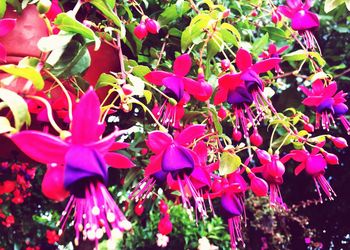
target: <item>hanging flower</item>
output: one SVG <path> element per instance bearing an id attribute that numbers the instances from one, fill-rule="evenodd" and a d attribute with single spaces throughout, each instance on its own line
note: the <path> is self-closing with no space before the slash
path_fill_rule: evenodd
<path id="1" fill-rule="evenodd" d="M 236 119 L 235 128 L 242 128 L 244 137 L 248 137 L 249 125 L 250 124 L 255 128 L 261 118 L 268 109 L 274 112 L 276 112 L 270 101 L 265 96 L 263 93 L 264 88 L 264 84 L 262 80 L 259 76 L 259 74 L 270 70 L 280 63 L 281 59 L 279 58 L 272 58 L 261 61 L 254 64 L 252 62 L 252 58 L 249 52 L 242 48 L 238 50 L 236 57 L 236 63 L 241 72 L 236 74 L 231 73 L 225 75 L 219 79 L 219 86 L 216 94 L 214 98 L 214 104 L 217 105 L 225 101 L 232 105 Z M 256 114 L 251 110 L 250 105 L 254 103 L 256 110 Z"/>
<path id="2" fill-rule="evenodd" d="M 163 92 L 172 99 L 166 99 L 165 101 L 159 109 L 158 114 L 161 118 L 162 124 L 170 125 L 174 126 L 178 118 L 177 114 L 179 106 L 177 106 L 179 102 L 182 102 L 181 107 L 183 109 L 184 104 L 190 100 L 185 96 L 190 94 L 199 100 L 203 101 L 209 99 L 211 94 L 211 86 L 203 80 L 203 76 L 199 75 L 199 82 L 184 76 L 186 76 L 189 72 L 192 65 L 192 60 L 188 54 L 183 54 L 175 59 L 173 67 L 173 73 L 162 71 L 156 70 L 149 73 L 145 75 L 145 79 L 150 82 L 158 86 L 164 86 L 165 88 Z"/>
<path id="3" fill-rule="evenodd" d="M 94 241 L 98 244 L 98 240 L 106 233 L 110 241 L 120 236 L 122 231 L 131 229 L 131 224 L 126 219 L 113 200 L 106 187 L 108 179 L 107 170 L 107 164 L 113 167 L 120 168 L 128 168 L 133 167 L 133 163 L 126 157 L 120 154 L 108 151 L 112 150 L 116 150 L 127 147 L 127 144 L 115 142 L 116 137 L 121 133 L 117 131 L 102 139 L 100 138 L 104 130 L 103 124 L 99 123 L 100 111 L 100 103 L 96 94 L 93 90 L 89 90 L 81 99 L 77 105 L 73 113 L 73 118 L 70 133 L 72 134 L 63 140 L 57 137 L 44 133 L 36 131 L 23 131 L 11 136 L 12 141 L 25 153 L 33 159 L 44 164 L 64 164 L 64 186 L 71 194 L 70 198 L 59 222 L 61 226 L 61 234 L 67 222 L 70 214 L 74 210 L 75 244 L 79 244 L 81 232 L 83 235 L 83 239 L 88 239 Z"/>
<path id="4" fill-rule="evenodd" d="M 337 92 L 337 86 L 336 82 L 332 82 L 325 86 L 322 80 L 318 79 L 312 83 L 312 89 L 310 90 L 303 86 L 299 87 L 307 97 L 303 100 L 303 104 L 307 106 L 314 107 L 316 112 L 316 124 L 315 126 L 317 130 L 322 126 L 323 129 L 329 130 L 329 128 L 332 124 L 335 126 L 335 118 L 339 119 L 349 134 L 350 132 L 350 122 L 346 119 L 345 115 L 349 108 L 343 103 L 346 102 L 345 96 L 346 98 L 347 94 L 342 91 Z"/>
<path id="5" fill-rule="evenodd" d="M 259 57 L 263 59 L 276 58 L 280 58 L 280 54 L 281 54 L 290 47 L 288 45 L 284 46 L 278 49 L 276 45 L 272 43 L 272 44 L 269 45 L 268 50 L 263 52 Z M 284 73 L 278 63 L 276 66 L 275 64 L 275 69 L 276 73 Z"/>
<path id="6" fill-rule="evenodd" d="M 329 199 L 333 201 L 333 196 L 337 196 L 336 195 L 329 183 L 325 178 L 324 175 L 327 164 L 337 164 L 338 162 L 337 157 L 334 155 L 336 157 L 335 161 L 329 157 L 329 153 L 325 152 L 322 148 L 325 145 L 325 140 L 315 146 L 310 154 L 306 149 L 298 150 L 293 150 L 287 155 L 283 158 L 286 160 L 292 159 L 300 163 L 294 170 L 295 175 L 299 175 L 301 171 L 305 170 L 307 174 L 311 175 L 313 177 L 320 200 L 322 203 L 322 196 L 320 191 L 320 187 Z M 322 149 L 322 155 L 320 152 L 321 148 Z"/>
<path id="7" fill-rule="evenodd" d="M 291 19 L 291 28 L 299 33 L 303 38 L 308 49 L 314 49 L 317 42 L 312 32 L 319 27 L 320 23 L 319 24 L 319 19 L 317 15 L 309 10 L 312 5 L 312 0 L 305 0 L 305 4 L 300 0 L 287 0 L 287 6 L 283 5 L 278 7 L 278 12 L 282 13 L 285 16 Z"/>

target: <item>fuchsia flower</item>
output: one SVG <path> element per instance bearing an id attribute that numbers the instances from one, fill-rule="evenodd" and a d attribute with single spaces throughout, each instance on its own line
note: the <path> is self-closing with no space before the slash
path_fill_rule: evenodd
<path id="1" fill-rule="evenodd" d="M 319 129 L 321 125 L 325 129 L 329 130 L 329 126 L 332 124 L 335 125 L 335 121 L 334 118 L 338 118 L 341 122 L 349 134 L 350 132 L 350 122 L 346 119 L 345 114 L 348 110 L 348 107 L 343 103 L 347 100 L 344 98 L 348 95 L 342 91 L 337 92 L 337 86 L 336 82 L 331 82 L 329 85 L 325 86 L 322 80 L 318 79 L 312 83 L 312 89 L 310 90 L 303 86 L 299 87 L 307 97 L 303 100 L 303 104 L 307 106 L 314 107 L 316 112 L 316 129 Z"/>
<path id="2" fill-rule="evenodd" d="M 321 187 L 324 192 L 329 199 L 333 201 L 333 195 L 336 196 L 336 195 L 329 183 L 325 178 L 324 175 L 327 164 L 338 164 L 338 160 L 336 156 L 328 153 L 322 149 L 326 142 L 327 141 L 323 141 L 315 146 L 310 154 L 306 149 L 298 150 L 293 150 L 287 155 L 284 158 L 285 161 L 291 159 L 301 163 L 294 170 L 295 176 L 305 169 L 306 173 L 312 176 L 314 180 L 321 202 L 322 202 L 322 198 L 320 188 Z M 321 150 L 322 154 L 318 152 Z"/>
<path id="3" fill-rule="evenodd" d="M 203 76 L 200 76 L 198 81 L 185 77 L 189 72 L 191 68 L 192 64 L 192 60 L 188 54 L 184 54 L 176 58 L 173 67 L 174 72 L 172 73 L 156 70 L 149 73 L 145 75 L 145 79 L 150 82 L 158 86 L 164 86 L 165 88 L 163 92 L 172 99 L 168 100 L 167 98 L 159 110 L 158 114 L 161 118 L 162 123 L 168 125 L 174 126 L 177 120 L 177 114 L 179 108 L 183 109 L 184 104 L 189 101 L 189 98 L 186 98 L 186 95 L 190 94 L 194 96 L 198 100 L 202 101 L 206 100 L 210 98 L 212 92 L 212 88 L 208 83 L 204 81 Z M 182 102 L 181 106 L 177 105 Z M 184 97 L 187 99 L 184 102 Z"/>
<path id="4" fill-rule="evenodd" d="M 245 137 L 248 137 L 249 122 L 255 129 L 258 121 L 266 110 L 269 109 L 276 112 L 271 103 L 263 94 L 264 84 L 262 80 L 258 75 L 262 73 L 270 70 L 280 63 L 281 59 L 279 58 L 272 58 L 261 61 L 254 64 L 252 62 L 252 58 L 249 52 L 242 48 L 238 50 L 236 57 L 236 63 L 241 72 L 235 74 L 231 73 L 225 75 L 219 79 L 219 86 L 214 99 L 214 104 L 217 105 L 225 101 L 232 105 L 236 119 L 235 129 L 242 127 L 243 133 Z M 251 103 L 255 105 L 257 112 L 255 116 L 250 107 Z"/>
<path id="5" fill-rule="evenodd" d="M 89 90 L 80 100 L 73 113 L 73 119 L 71 123 L 70 136 L 63 140 L 58 137 L 37 131 L 23 131 L 11 136 L 12 141 L 25 153 L 33 159 L 44 164 L 64 164 L 64 187 L 72 194 L 59 222 L 64 229 L 70 214 L 74 210 L 74 226 L 76 233 L 75 244 L 79 243 L 80 231 L 83 235 L 83 239 L 87 239 L 94 241 L 98 244 L 98 240 L 106 233 L 110 240 L 120 236 L 121 232 L 131 228 L 131 224 L 126 219 L 113 200 L 106 187 L 108 179 L 107 164 L 113 167 L 120 168 L 128 168 L 133 167 L 133 163 L 126 157 L 113 151 L 127 147 L 127 144 L 115 142 L 116 137 L 121 133 L 116 131 L 101 140 L 100 138 L 104 130 L 104 126 L 99 122 L 100 114 L 100 103 L 96 94 L 93 90 Z"/>
<path id="6" fill-rule="evenodd" d="M 191 125 L 185 129 L 174 138 L 167 133 L 159 131 L 154 131 L 149 134 L 146 142 L 150 150 L 155 154 L 150 158 L 150 162 L 145 171 L 145 177 L 137 186 L 131 196 L 137 199 L 148 197 L 147 196 L 152 189 L 156 181 L 161 182 L 167 180 L 170 187 L 176 188 L 180 190 L 183 206 L 187 208 L 193 207 L 186 192 L 189 191 L 195 202 L 195 207 L 202 217 L 206 216 L 205 206 L 203 198 L 194 185 L 195 184 L 191 181 L 195 179 L 198 182 L 203 181 L 206 185 L 207 181 L 202 175 L 206 175 L 201 171 L 194 171 L 196 164 L 196 153 L 188 148 L 194 140 L 204 135 L 205 131 L 205 125 Z"/>
<path id="7" fill-rule="evenodd" d="M 245 216 L 244 199 L 244 194 L 248 188 L 248 186 L 243 177 L 241 176 L 242 172 L 241 170 L 237 170 L 226 178 L 222 177 L 216 177 L 216 181 L 215 179 L 212 186 L 212 193 L 210 195 L 211 198 L 221 197 L 221 204 L 223 215 L 228 219 L 228 223 L 231 240 L 231 249 L 236 249 L 237 241 L 243 241 L 241 222 L 242 216 L 246 217 Z"/>
<path id="8" fill-rule="evenodd" d="M 278 49 L 276 45 L 274 44 L 270 44 L 267 51 L 264 51 L 259 57 L 263 59 L 276 58 L 280 58 L 280 54 L 284 53 L 283 52 L 289 48 L 289 46 L 287 45 L 282 47 Z M 275 68 L 276 73 L 283 73 L 282 69 L 280 67 L 278 63 L 277 65 L 276 63 Z"/>
<path id="9" fill-rule="evenodd" d="M 312 33 L 312 31 L 318 28 L 320 24 L 318 16 L 314 13 L 309 10 L 312 5 L 312 0 L 305 0 L 305 4 L 300 0 L 287 0 L 287 6 L 283 5 L 278 7 L 278 12 L 282 13 L 285 16 L 291 19 L 291 28 L 299 33 L 303 38 L 305 42 L 308 49 L 312 49 L 315 48 L 315 42 L 317 43 L 316 39 Z"/>
<path id="10" fill-rule="evenodd" d="M 16 24 L 16 19 L 8 18 L 4 18 L 0 20 L 0 37 L 6 36 L 9 33 L 15 28 Z M 7 55 L 5 47 L 0 43 L 0 62 L 6 62 L 6 57 Z"/>
<path id="11" fill-rule="evenodd" d="M 270 204 L 274 207 L 285 208 L 286 206 L 282 198 L 279 187 L 283 182 L 283 175 L 285 171 L 285 167 L 282 160 L 280 160 L 278 154 L 274 154 L 272 155 L 265 151 L 257 148 L 256 153 L 260 162 L 263 166 L 255 167 L 251 169 L 253 173 L 261 173 L 263 178 L 268 182 L 270 191 Z"/>

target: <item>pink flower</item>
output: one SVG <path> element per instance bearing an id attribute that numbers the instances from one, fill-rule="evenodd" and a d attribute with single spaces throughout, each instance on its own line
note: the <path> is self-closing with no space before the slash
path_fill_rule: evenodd
<path id="1" fill-rule="evenodd" d="M 312 83 L 312 89 L 310 90 L 303 86 L 299 87 L 307 97 L 303 100 L 303 104 L 307 106 L 314 107 L 316 112 L 316 129 L 319 129 L 322 124 L 323 129 L 329 130 L 329 126 L 332 124 L 336 125 L 335 124 L 334 118 L 338 118 L 341 122 L 346 130 L 350 133 L 350 122 L 346 119 L 345 114 L 348 110 L 348 107 L 343 103 L 347 100 L 344 98 L 348 95 L 342 91 L 337 92 L 337 86 L 336 82 L 332 82 L 328 85 L 324 85 L 323 80 L 318 79 Z"/>
<path id="2" fill-rule="evenodd" d="M 278 7 L 278 12 L 282 13 L 285 16 L 291 19 L 291 25 L 292 29 L 298 31 L 300 35 L 304 38 L 307 48 L 311 49 L 315 47 L 315 42 L 317 42 L 311 31 L 319 27 L 319 19 L 317 15 L 309 10 L 312 5 L 312 0 L 305 0 L 305 4 L 300 0 L 287 0 L 287 6 L 282 5 Z"/>
<path id="3" fill-rule="evenodd" d="M 104 126 L 99 122 L 100 112 L 100 103 L 96 94 L 93 90 L 89 90 L 80 100 L 73 113 L 73 119 L 71 123 L 70 136 L 63 140 L 55 136 L 36 131 L 23 131 L 11 136 L 12 141 L 25 153 L 33 159 L 44 164 L 64 164 L 64 187 L 71 192 L 71 196 L 59 223 L 60 223 L 64 229 L 70 214 L 74 210 L 74 226 L 76 233 L 75 243 L 78 244 L 81 231 L 88 239 L 96 242 L 103 237 L 105 232 L 110 239 L 122 231 L 130 229 L 131 225 L 126 219 L 113 200 L 106 187 L 108 179 L 107 164 L 113 167 L 120 168 L 128 168 L 133 167 L 133 163 L 126 157 L 118 153 L 110 152 L 127 147 L 126 143 L 116 143 L 115 139 L 121 133 L 116 131 L 101 140 L 100 138 L 104 130 Z"/>
<path id="4" fill-rule="evenodd" d="M 261 118 L 266 109 L 270 109 L 272 112 L 276 112 L 271 103 L 263 94 L 264 84 L 259 75 L 270 70 L 280 63 L 281 59 L 279 58 L 270 58 L 253 64 L 252 57 L 249 52 L 242 48 L 238 50 L 236 57 L 236 63 L 241 72 L 236 74 L 230 73 L 223 76 L 219 79 L 219 84 L 218 89 L 214 98 L 214 104 L 217 105 L 225 101 L 232 105 L 234 115 L 236 116 L 236 121 L 235 128 L 242 128 L 245 137 L 249 136 L 248 132 L 249 122 L 256 129 L 256 124 Z M 257 111 L 256 116 L 250 107 L 251 103 L 255 105 Z"/>
<path id="5" fill-rule="evenodd" d="M 173 126 L 176 122 L 176 119 L 178 110 L 177 103 L 182 102 L 181 108 L 183 109 L 183 105 L 189 100 L 188 98 L 186 102 L 183 101 L 187 94 L 191 94 L 196 98 L 201 101 L 206 100 L 210 98 L 211 92 L 211 86 L 203 80 L 203 76 L 199 77 L 199 82 L 184 76 L 186 76 L 189 72 L 192 65 L 192 60 L 188 54 L 184 54 L 176 58 L 173 67 L 173 73 L 162 71 L 156 70 L 149 73 L 145 75 L 145 79 L 150 82 L 158 86 L 165 86 L 164 94 L 170 97 L 172 100 L 167 99 L 159 109 L 159 116 L 163 116 L 162 120 L 163 124 L 169 124 Z"/>
<path id="6" fill-rule="evenodd" d="M 0 20 L 0 37 L 6 36 L 9 33 L 15 28 L 16 24 L 16 19 L 9 18 L 5 18 Z M 6 62 L 6 57 L 7 55 L 5 47 L 0 43 L 0 62 Z"/>
<path id="7" fill-rule="evenodd" d="M 280 54 L 281 54 L 290 47 L 288 45 L 284 46 L 278 49 L 276 45 L 274 44 L 270 44 L 267 51 L 265 51 L 258 57 L 264 58 L 262 59 L 276 58 L 280 58 Z M 277 73 L 283 73 L 283 72 L 280 67 L 278 63 L 275 67 L 276 74 Z"/>
<path id="8" fill-rule="evenodd" d="M 321 202 L 322 202 L 322 198 L 320 188 L 321 187 L 324 192 L 329 199 L 333 201 L 333 195 L 336 196 L 336 195 L 332 188 L 324 176 L 325 170 L 327 166 L 327 162 L 324 156 L 327 155 L 327 152 L 323 152 L 323 155 L 319 153 L 321 148 L 325 145 L 325 140 L 315 146 L 310 154 L 306 149 L 298 150 L 292 150 L 289 154 L 284 157 L 284 161 L 291 159 L 301 163 L 294 170 L 295 176 L 305 169 L 306 173 L 312 176 L 314 180 Z"/>

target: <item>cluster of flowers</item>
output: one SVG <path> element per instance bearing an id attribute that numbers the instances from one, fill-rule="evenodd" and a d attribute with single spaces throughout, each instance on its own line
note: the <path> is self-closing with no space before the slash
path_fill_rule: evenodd
<path id="1" fill-rule="evenodd" d="M 244 138 L 248 145 L 244 150 L 250 151 L 246 161 L 237 165 L 232 171 L 222 174 L 220 170 L 226 158 L 237 158 L 238 151 L 234 146 L 223 148 L 210 116 L 207 125 L 195 123 L 183 125 L 182 120 L 191 97 L 210 106 L 213 88 L 206 80 L 202 66 L 197 70 L 197 80 L 187 77 L 192 67 L 191 54 L 185 53 L 177 57 L 173 66 L 173 72 L 155 70 L 145 75 L 145 80 L 161 89 L 163 104 L 155 103 L 151 114 L 164 126 L 147 134 L 146 144 L 152 155 L 144 172 L 144 177 L 128 196 L 136 201 L 135 214 L 140 216 L 144 211 L 143 203 L 150 195 L 156 185 L 178 192 L 183 207 L 195 215 L 196 220 L 208 218 L 208 211 L 216 213 L 212 200 L 220 198 L 220 215 L 227 219 L 231 240 L 231 248 L 235 249 L 238 241 L 243 241 L 241 221 L 245 215 L 244 200 L 246 192 L 250 190 L 257 196 L 269 196 L 271 205 L 274 209 L 288 209 L 282 198 L 280 190 L 285 172 L 285 165 L 290 159 L 299 163 L 294 172 L 297 176 L 303 170 L 313 178 L 320 198 L 323 191 L 329 200 L 334 198 L 335 193 L 324 176 L 327 166 L 339 164 L 337 156 L 323 149 L 328 138 L 337 148 L 347 147 L 346 139 L 326 135 L 325 139 L 313 144 L 285 126 L 288 133 L 297 137 L 303 145 L 301 149 L 292 150 L 282 157 L 278 149 L 273 152 L 271 147 L 266 151 L 259 148 L 264 142 L 257 129 L 264 119 L 278 116 L 278 112 L 264 92 L 265 82 L 260 75 L 273 69 L 281 75 L 280 56 L 288 47 L 278 48 L 272 44 L 260 57 L 264 59 L 254 63 L 252 55 L 244 47 L 237 50 L 235 61 L 238 71 L 228 59 L 221 61 L 222 72 L 212 103 L 218 107 L 217 115 L 222 119 L 232 118 L 233 128 L 232 139 L 239 143 Z M 134 163 L 126 156 L 115 151 L 128 148 L 130 144 L 116 141 L 125 131 L 120 131 L 116 128 L 111 132 L 106 132 L 106 123 L 101 112 L 101 102 L 97 93 L 90 87 L 85 93 L 73 94 L 75 90 L 69 91 L 69 83 L 61 84 L 64 93 L 51 98 L 44 92 L 31 91 L 34 100 L 27 100 L 30 112 L 47 125 L 43 130 L 25 130 L 7 135 L 19 149 L 34 160 L 48 166 L 42 185 L 43 194 L 55 201 L 62 201 L 69 197 L 66 207 L 58 224 L 61 228 L 58 234 L 54 231 L 46 232 L 49 244 L 55 243 L 63 232 L 72 214 L 76 246 L 83 240 L 89 240 L 97 244 L 104 237 L 108 237 L 108 246 L 113 248 L 124 232 L 130 230 L 132 226 L 118 207 L 108 190 L 108 167 L 126 169 L 134 167 Z M 328 129 L 338 118 L 347 131 L 350 132 L 350 122 L 344 117 L 348 109 L 345 103 L 346 93 L 337 90 L 337 84 L 333 81 L 319 79 L 312 83 L 312 89 L 300 86 L 306 97 L 302 104 L 314 108 L 316 115 L 316 129 Z M 277 22 L 281 20 L 281 14 L 291 19 L 291 27 L 304 38 L 307 50 L 315 50 L 316 44 L 311 30 L 320 26 L 317 15 L 309 11 L 310 1 L 289 0 L 287 6 L 281 6 L 273 11 L 272 18 Z M 9 166 L 3 163 L 0 171 L 10 168 L 16 175 L 16 181 L 1 181 L 0 194 L 13 193 L 12 203 L 20 204 L 31 193 L 27 191 L 36 170 L 23 165 L 13 164 Z M 158 227 L 159 246 L 165 247 L 169 239 L 164 237 L 172 232 L 172 224 L 167 206 L 162 199 L 159 205 L 161 217 Z M 144 16 L 133 32 L 138 39 L 144 39 L 149 33 L 158 34 L 160 27 L 156 21 Z M 17 20 L 5 18 L 0 20 L 0 37 L 5 37 L 15 29 Z M 0 213 L 2 224 L 8 227 L 14 223 L 14 216 Z M 1 43 L 0 48 L 0 61 L 10 59 L 8 48 Z M 120 95 L 121 102 L 129 100 L 125 96 L 132 96 L 133 92 L 125 84 Z M 66 130 L 61 130 L 53 120 L 52 110 L 64 124 Z M 311 133 L 314 129 L 307 116 L 303 116 L 304 128 Z M 22 94 L 22 88 L 10 83 L 6 88 Z M 58 134 L 51 133 L 48 123 L 57 129 Z M 251 164 L 253 157 L 260 162 L 259 166 Z M 53 18 L 61 11 L 53 1 L 56 8 Z M 50 89 L 54 85 L 47 81 L 45 88 Z"/>

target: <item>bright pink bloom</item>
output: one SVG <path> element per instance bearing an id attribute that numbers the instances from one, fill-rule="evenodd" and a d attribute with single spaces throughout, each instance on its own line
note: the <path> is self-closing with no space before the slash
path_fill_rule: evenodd
<path id="1" fill-rule="evenodd" d="M 233 110 L 236 117 L 236 124 L 235 128 L 242 128 L 244 136 L 248 138 L 248 124 L 251 123 L 254 128 L 263 116 L 264 112 L 269 108 L 272 112 L 276 112 L 271 103 L 263 94 L 264 84 L 259 75 L 270 70 L 280 63 L 281 59 L 279 58 L 270 58 L 253 64 L 252 57 L 249 52 L 242 48 L 238 50 L 236 57 L 236 63 L 241 72 L 236 74 L 231 73 L 225 75 L 219 79 L 219 84 L 218 89 L 214 98 L 214 104 L 217 105 L 225 101 L 232 105 Z M 255 116 L 250 107 L 251 103 L 255 105 L 257 111 Z"/>
<path id="2" fill-rule="evenodd" d="M 57 137 L 37 131 L 23 131 L 13 135 L 11 139 L 21 150 L 33 159 L 44 164 L 64 164 L 64 187 L 70 191 L 71 195 L 61 219 L 60 223 L 64 229 L 70 214 L 74 210 L 74 226 L 76 233 L 76 237 L 75 242 L 78 243 L 81 231 L 88 239 L 97 242 L 106 233 L 109 239 L 117 235 L 122 231 L 130 229 L 131 225 L 126 219 L 113 200 L 106 187 L 108 179 L 107 164 L 113 167 L 120 168 L 128 168 L 133 167 L 133 163 L 125 156 L 110 151 L 127 147 L 127 144 L 114 142 L 116 138 L 121 132 L 114 132 L 101 140 L 100 138 L 104 130 L 104 126 L 99 122 L 100 112 L 100 103 L 95 91 L 89 90 L 80 100 L 73 113 L 73 119 L 71 125 L 71 136 L 63 140 Z"/>
<path id="3" fill-rule="evenodd" d="M 301 163 L 295 168 L 294 174 L 297 175 L 303 170 L 305 169 L 306 173 L 312 176 L 314 180 L 321 202 L 322 202 L 322 198 L 320 188 L 321 187 L 324 192 L 329 199 L 333 201 L 333 195 L 336 196 L 336 195 L 329 183 L 324 176 L 325 170 L 327 166 L 327 162 L 323 155 L 319 153 L 321 148 L 325 145 L 325 141 L 320 143 L 314 147 L 310 154 L 306 149 L 298 150 L 293 150 L 287 155 L 282 159 L 285 161 L 291 159 Z"/>
<path id="4" fill-rule="evenodd" d="M 329 130 L 329 127 L 332 123 L 335 127 L 335 122 L 334 118 L 338 118 L 341 122 L 349 134 L 350 132 L 350 122 L 346 119 L 345 114 L 348 110 L 348 107 L 343 103 L 347 100 L 344 98 L 348 95 L 342 91 L 337 92 L 337 86 L 336 82 L 332 82 L 326 86 L 324 84 L 322 80 L 318 79 L 312 83 L 312 89 L 310 90 L 303 86 L 299 87 L 307 97 L 303 100 L 303 104 L 307 106 L 314 107 L 316 114 L 316 129 L 319 129 L 321 125 L 325 129 Z"/>
<path id="5" fill-rule="evenodd" d="M 15 28 L 16 24 L 16 19 L 8 18 L 3 18 L 5 19 L 0 19 L 0 37 L 6 36 L 9 33 Z M 6 55 L 7 55 L 5 47 L 0 43 L 0 62 L 6 62 Z"/>
<path id="6" fill-rule="evenodd" d="M 189 72 L 191 68 L 192 64 L 191 58 L 188 54 L 184 54 L 176 58 L 173 67 L 173 73 L 157 70 L 151 72 L 145 75 L 145 79 L 150 82 L 158 86 L 165 86 L 164 93 L 168 96 L 174 100 L 170 100 L 166 99 L 163 104 L 160 108 L 158 112 L 162 119 L 163 124 L 175 126 L 178 109 L 177 104 L 182 101 L 183 105 L 181 105 L 183 110 L 183 106 L 188 100 L 184 103 L 183 100 L 187 93 L 192 95 L 196 98 L 201 101 L 206 100 L 210 98 L 211 92 L 211 86 L 205 82 L 204 77 L 200 74 L 198 81 L 185 77 Z"/>
<path id="7" fill-rule="evenodd" d="M 298 31 L 300 35 L 304 38 L 307 48 L 311 49 L 315 48 L 315 44 L 316 40 L 312 33 L 312 31 L 318 28 L 320 24 L 318 16 L 314 13 L 309 10 L 312 5 L 312 0 L 305 0 L 305 4 L 300 0 L 287 0 L 287 6 L 283 5 L 278 7 L 278 12 L 282 13 L 285 16 L 291 19 L 291 25 L 292 29 Z"/>
<path id="8" fill-rule="evenodd" d="M 147 18 L 145 22 L 146 28 L 149 33 L 154 34 L 158 34 L 160 29 L 160 26 L 158 22 L 157 21 L 150 18 Z"/>
<path id="9" fill-rule="evenodd" d="M 146 25 L 144 21 L 141 21 L 134 29 L 134 34 L 139 40 L 143 40 L 146 36 L 147 38 L 148 33 Z"/>
<path id="10" fill-rule="evenodd" d="M 280 58 L 280 54 L 281 54 L 290 47 L 288 45 L 284 46 L 278 49 L 276 45 L 274 44 L 270 44 L 267 51 L 265 51 L 258 57 L 264 58 L 262 59 L 276 58 Z M 283 73 L 283 72 L 280 67 L 278 63 L 275 67 L 276 74 L 277 73 Z"/>
<path id="11" fill-rule="evenodd" d="M 270 202 L 271 206 L 281 208 L 285 208 L 286 206 L 282 198 L 279 187 L 283 182 L 283 175 L 285 171 L 285 167 L 283 163 L 279 158 L 279 155 L 275 154 L 271 155 L 267 152 L 263 150 L 257 149 L 256 152 L 259 160 L 262 166 L 252 168 L 252 173 L 261 173 L 264 179 L 268 182 L 270 191 Z"/>

